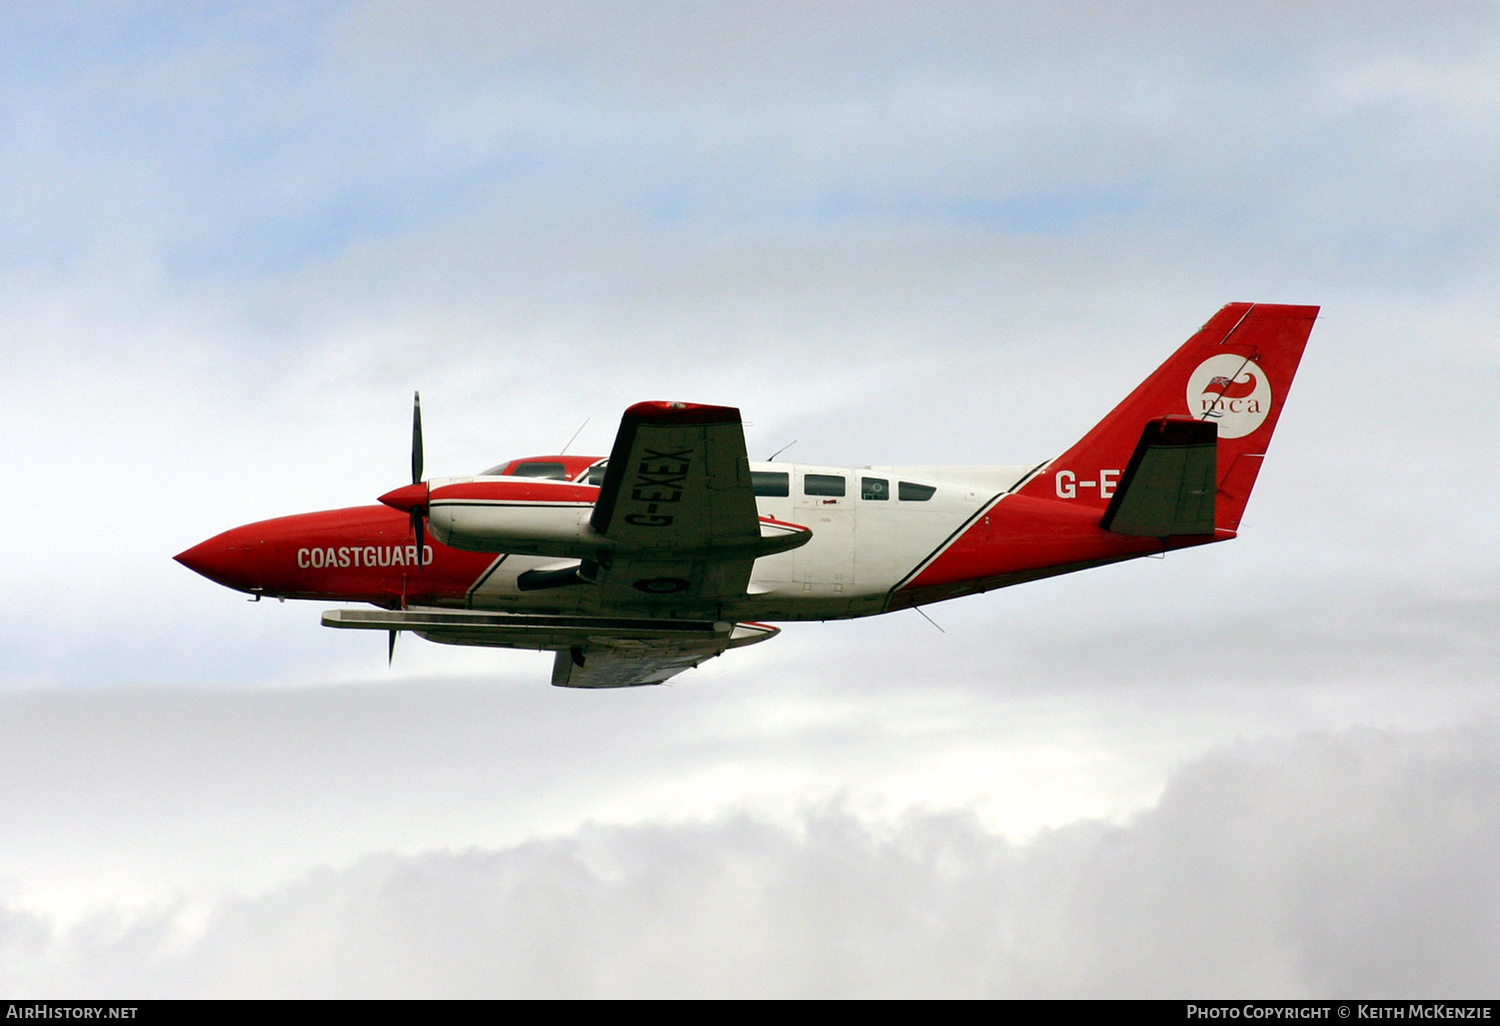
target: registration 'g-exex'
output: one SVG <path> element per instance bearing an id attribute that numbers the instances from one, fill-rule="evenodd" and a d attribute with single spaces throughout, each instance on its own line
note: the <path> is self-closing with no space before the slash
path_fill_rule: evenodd
<path id="1" fill-rule="evenodd" d="M 553 684 L 578 688 L 656 684 L 727 650 L 767 640 L 779 632 L 772 622 L 875 615 L 1106 564 L 1234 538 L 1317 313 L 1317 307 L 1237 303 L 1226 306 L 1066 453 L 1041 465 L 841 467 L 748 460 L 739 410 L 673 401 L 641 402 L 625 411 L 609 458 L 556 455 L 512 460 L 473 477 L 423 479 L 420 405 L 413 406 L 412 483 L 379 497 L 381 504 L 279 518 L 229 530 L 175 557 L 215 582 L 253 595 L 370 604 L 376 609 L 340 608 L 322 614 L 327 626 L 396 632 L 409 631 L 434 642 L 553 651 Z"/>

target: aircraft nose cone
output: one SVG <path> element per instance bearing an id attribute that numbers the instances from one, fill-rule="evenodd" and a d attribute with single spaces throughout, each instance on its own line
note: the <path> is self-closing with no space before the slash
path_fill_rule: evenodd
<path id="1" fill-rule="evenodd" d="M 244 572 L 242 549 L 231 544 L 230 533 L 226 532 L 205 541 L 174 556 L 176 561 L 214 582 L 231 587 L 241 586 Z"/>

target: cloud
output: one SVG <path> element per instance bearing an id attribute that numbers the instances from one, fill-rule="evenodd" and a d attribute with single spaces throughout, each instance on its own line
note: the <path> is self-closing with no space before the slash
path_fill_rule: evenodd
<path id="1" fill-rule="evenodd" d="M 6 991 L 147 996 L 447 997 L 547 996 L 970 997 L 1360 996 L 1481 995 L 1500 983 L 1500 875 L 1491 856 L 1500 835 L 1500 730 L 1486 721 L 1422 734 L 1363 730 L 1236 745 L 1213 752 L 1176 772 L 1158 804 L 1120 826 L 1080 820 L 1019 845 L 986 830 L 973 815 L 912 810 L 892 821 L 868 821 L 837 803 L 807 809 L 789 826 L 735 813 L 705 821 L 586 826 L 565 836 L 504 848 L 375 855 L 212 908 L 191 939 L 173 941 L 175 909 L 134 919 L 100 916 L 40 941 L 36 919 L 11 911 L 2 928 L 13 971 Z"/>
<path id="2" fill-rule="evenodd" d="M 378 2 L 172 17 L 149 5 L 121 5 L 101 15 L 22 19 L 14 28 L 0 220 L 26 242 L 9 259 L 68 268 L 93 258 L 154 260 L 173 281 L 213 285 L 283 273 L 366 244 L 509 213 L 619 213 L 690 228 L 799 230 L 832 223 L 938 223 L 1025 234 L 1092 234 L 1125 226 L 1278 240 L 1375 267 L 1391 245 L 1423 253 L 1416 266 L 1385 270 L 1393 285 L 1484 254 L 1494 177 L 1494 12 L 1485 4 L 1449 4 L 1415 13 L 1398 5 L 1144 5 L 1124 13 L 1090 2 L 1047 9 L 954 2 L 914 11 L 899 4 L 421 4 Z"/>
<path id="3" fill-rule="evenodd" d="M 0 694 L 0 820 L 8 825 L 0 872 L 0 970 L 9 993 L 270 993 L 1301 994 L 1483 991 L 1491 952 L 1494 876 L 1484 855 L 1496 829 L 1493 683 L 1492 590 L 1329 611 L 1318 599 L 1278 615 L 1237 613 L 1058 633 L 1048 603 L 1085 618 L 1093 589 L 1048 593 L 1034 605 L 996 596 L 935 613 L 950 630 L 942 636 L 914 617 L 792 630 L 776 645 L 710 663 L 667 688 L 592 696 L 544 687 L 541 657 L 463 653 L 488 679 L 400 678 L 382 686 L 46 689 Z M 1407 930 L 1432 946 L 1381 981 L 1375 967 L 1402 945 Z M 1009 613 L 1006 633 L 992 633 L 986 601 Z M 1158 600 L 1122 578 L 1137 603 Z"/>

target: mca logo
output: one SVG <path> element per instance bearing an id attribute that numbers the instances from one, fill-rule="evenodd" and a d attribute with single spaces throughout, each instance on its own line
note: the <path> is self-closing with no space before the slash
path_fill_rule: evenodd
<path id="1" fill-rule="evenodd" d="M 1273 399 L 1268 379 L 1262 368 L 1248 357 L 1226 353 L 1211 357 L 1199 365 L 1189 377 L 1186 394 L 1188 408 L 1194 419 L 1209 420 L 1218 424 L 1218 438 L 1232 438 L 1247 436 L 1261 426 L 1270 412 Z"/>

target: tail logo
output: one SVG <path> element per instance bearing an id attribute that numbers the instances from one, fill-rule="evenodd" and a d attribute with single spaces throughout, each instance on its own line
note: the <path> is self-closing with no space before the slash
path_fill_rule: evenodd
<path id="1" fill-rule="evenodd" d="M 1226 353 L 1213 356 L 1201 363 L 1189 377 L 1186 398 L 1190 413 L 1196 419 L 1217 422 L 1219 438 L 1239 438 L 1250 434 L 1260 427 L 1270 412 L 1273 399 L 1268 379 L 1264 371 L 1253 361 L 1244 356 Z"/>

